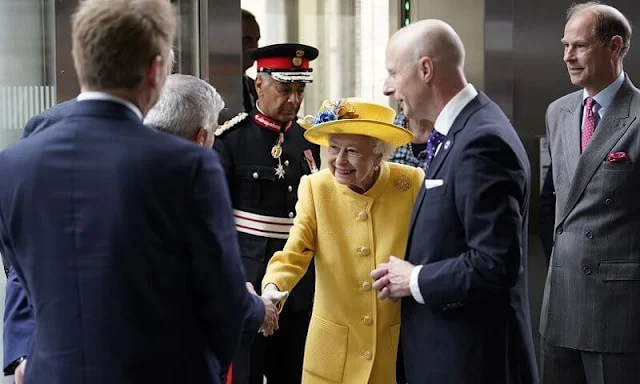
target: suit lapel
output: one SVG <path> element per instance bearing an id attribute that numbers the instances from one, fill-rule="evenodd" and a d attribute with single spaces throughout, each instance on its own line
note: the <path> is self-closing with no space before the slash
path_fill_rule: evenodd
<path id="1" fill-rule="evenodd" d="M 563 221 L 568 215 L 574 207 L 594 174 L 611 150 L 624 134 L 636 118 L 636 115 L 630 113 L 632 99 L 634 92 L 631 84 L 627 78 L 616 95 L 611 106 L 597 126 L 591 141 L 578 160 L 575 173 L 569 191 L 566 204 L 561 217 L 558 223 Z"/>
<path id="2" fill-rule="evenodd" d="M 479 93 L 473 100 L 466 105 L 454 121 L 447 135 L 443 140 L 441 146 L 425 174 L 425 179 L 433 179 L 437 174 L 455 143 L 455 136 L 465 125 L 467 121 L 474 112 L 484 105 L 487 100 L 483 93 Z"/>
<path id="3" fill-rule="evenodd" d="M 414 208 L 412 214 L 409 230 L 409 235 L 408 244 L 411 244 L 411 238 L 413 233 L 413 229 L 415 224 L 416 219 L 423 203 L 425 195 L 426 190 L 424 182 L 423 182 L 418 196 L 414 205 Z"/>
<path id="4" fill-rule="evenodd" d="M 581 98 L 581 95 L 576 99 L 577 103 L 577 108 L 574 110 L 567 109 L 563 111 L 563 122 L 565 129 L 562 130 L 562 138 L 566 164 L 569 174 L 571 175 L 575 174 L 576 169 L 580 156 L 581 134 L 581 128 L 583 109 Z"/>
<path id="5" fill-rule="evenodd" d="M 466 105 L 455 120 L 448 134 L 443 140 L 441 147 L 428 168 L 425 175 L 425 179 L 433 179 L 441 168 L 448 154 L 451 150 L 454 144 L 455 135 L 464 127 L 467 121 L 473 113 L 486 104 L 489 100 L 481 91 L 473 100 Z M 416 201 L 412 215 L 410 229 L 409 241 L 408 244 L 411 244 L 411 239 L 416 220 L 423 203 L 426 192 L 425 184 L 423 183 Z"/>

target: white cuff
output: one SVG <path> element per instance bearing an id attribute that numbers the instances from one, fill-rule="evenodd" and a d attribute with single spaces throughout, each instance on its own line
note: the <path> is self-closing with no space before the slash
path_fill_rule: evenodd
<path id="1" fill-rule="evenodd" d="M 413 297 L 417 302 L 421 304 L 425 304 L 424 299 L 420 291 L 419 284 L 419 274 L 423 266 L 419 264 L 419 266 L 414 267 L 411 273 L 410 280 L 410 289 Z"/>

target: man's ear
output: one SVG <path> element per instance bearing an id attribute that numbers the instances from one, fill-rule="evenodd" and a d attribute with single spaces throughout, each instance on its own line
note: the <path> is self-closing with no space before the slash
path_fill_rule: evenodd
<path id="1" fill-rule="evenodd" d="M 200 127 L 197 132 L 194 138 L 194 141 L 198 144 L 203 146 L 205 143 L 207 139 L 207 132 L 204 128 Z"/>
<path id="2" fill-rule="evenodd" d="M 433 71 L 434 67 L 433 60 L 428 56 L 424 56 L 420 58 L 418 62 L 418 66 L 421 76 L 425 81 L 426 82 L 430 82 L 430 81 L 433 77 Z"/>
<path id="3" fill-rule="evenodd" d="M 262 98 L 263 93 L 263 89 L 265 85 L 265 83 L 259 74 L 255 79 L 254 84 L 257 95 L 258 93 L 259 98 Z"/>
<path id="4" fill-rule="evenodd" d="M 617 35 L 612 37 L 609 44 L 609 48 L 611 51 L 612 55 L 614 59 L 618 59 L 621 57 L 623 49 L 624 49 L 624 41 L 621 36 Z"/>
<path id="5" fill-rule="evenodd" d="M 165 77 L 167 76 L 163 77 L 163 71 L 165 67 L 162 61 L 162 57 L 158 55 L 152 61 L 147 71 L 147 75 L 148 81 L 150 86 L 156 88 L 162 88 Z"/>

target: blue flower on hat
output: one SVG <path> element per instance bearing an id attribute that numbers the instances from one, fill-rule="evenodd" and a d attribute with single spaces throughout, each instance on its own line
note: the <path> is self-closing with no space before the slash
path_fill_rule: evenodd
<path id="1" fill-rule="evenodd" d="M 337 114 L 333 111 L 329 110 L 324 110 L 317 115 L 313 123 L 313 125 L 315 125 L 331 121 L 337 120 L 338 118 Z"/>
<path id="2" fill-rule="evenodd" d="M 358 116 L 355 112 L 354 108 L 344 99 L 330 101 L 330 100 L 325 101 L 311 124 L 313 126 L 324 123 L 341 119 L 347 119 L 358 118 Z"/>

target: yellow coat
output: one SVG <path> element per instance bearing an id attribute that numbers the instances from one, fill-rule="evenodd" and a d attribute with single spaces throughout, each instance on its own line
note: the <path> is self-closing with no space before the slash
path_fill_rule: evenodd
<path id="1" fill-rule="evenodd" d="M 291 291 L 306 271 L 315 254 L 316 286 L 313 313 L 306 342 L 302 383 L 307 384 L 323 383 L 382 384 L 395 383 L 395 366 L 400 324 L 400 303 L 378 300 L 369 273 L 392 255 L 404 259 L 412 210 L 425 175 L 421 169 L 392 163 L 383 163 L 378 179 L 372 188 L 363 195 L 354 192 L 346 186 L 337 183 L 328 169 L 302 178 L 298 190 L 297 214 L 287 242 L 283 251 L 276 252 L 269 262 L 262 286 L 273 283 L 282 291 Z"/>

